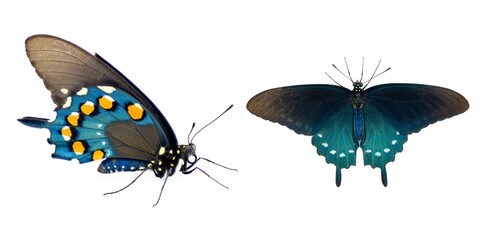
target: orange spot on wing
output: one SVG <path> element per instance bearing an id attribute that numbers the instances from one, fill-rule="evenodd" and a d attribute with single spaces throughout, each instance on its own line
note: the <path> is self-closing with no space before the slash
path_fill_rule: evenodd
<path id="1" fill-rule="evenodd" d="M 95 150 L 92 155 L 92 159 L 95 160 L 100 160 L 104 158 L 105 154 L 102 150 Z"/>
<path id="2" fill-rule="evenodd" d="M 81 105 L 80 109 L 82 113 L 84 113 L 86 115 L 90 115 L 95 109 L 95 107 L 92 102 L 89 101 Z"/>
<path id="3" fill-rule="evenodd" d="M 64 138 L 66 141 L 70 140 L 70 139 L 72 136 L 73 135 L 71 130 L 70 127 L 66 126 L 61 129 L 61 134 Z"/>
<path id="4" fill-rule="evenodd" d="M 141 120 L 143 117 L 144 113 L 144 109 L 137 103 L 129 105 L 128 104 L 127 109 L 128 113 L 133 120 Z"/>
<path id="5" fill-rule="evenodd" d="M 98 104 L 104 109 L 109 110 L 113 108 L 113 104 L 115 100 L 109 96 L 107 95 L 105 95 L 98 99 Z"/>
<path id="6" fill-rule="evenodd" d="M 79 114 L 76 112 L 71 113 L 67 118 L 67 122 L 71 125 L 74 126 L 78 126 L 79 124 Z"/>
<path id="7" fill-rule="evenodd" d="M 81 154 L 85 153 L 86 148 L 82 142 L 81 141 L 77 141 L 72 144 L 72 148 L 73 152 L 77 154 L 77 155 L 81 155 Z"/>

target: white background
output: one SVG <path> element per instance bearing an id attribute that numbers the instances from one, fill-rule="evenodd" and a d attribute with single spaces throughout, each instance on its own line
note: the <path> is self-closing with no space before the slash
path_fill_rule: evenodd
<path id="1" fill-rule="evenodd" d="M 478 239 L 480 218 L 478 136 L 480 47 L 478 7 L 474 1 L 332 1 L 328 4 L 317 1 L 244 1 L 159 1 L 155 4 L 141 1 L 118 1 L 107 4 L 100 1 L 18 1 L 0 4 L 1 39 L 0 52 L 1 110 L 0 239 L 331 239 L 437 239 Z M 151 98 L 172 124 L 180 143 L 185 143 L 192 121 L 202 126 L 233 103 L 236 107 L 195 139 L 197 154 L 240 170 L 232 172 L 204 163 L 202 168 L 231 188 L 226 191 L 199 172 L 189 175 L 178 174 L 168 180 L 161 202 L 155 209 L 150 206 L 156 201 L 162 182 L 149 173 L 124 192 L 105 197 L 101 194 L 121 188 L 135 177 L 136 173 L 103 175 L 96 172 L 97 163 L 83 164 L 49 158 L 54 148 L 45 142 L 49 131 L 28 128 L 15 121 L 22 116 L 54 117 L 53 102 L 25 55 L 24 42 L 28 36 L 41 33 L 55 35 L 73 42 L 90 52 L 98 52 L 126 75 Z M 349 57 L 353 78 L 358 78 L 362 55 L 366 58 L 366 72 L 370 73 L 378 60 L 391 69 L 371 84 L 410 82 L 444 86 L 462 93 L 470 102 L 470 108 L 466 113 L 428 127 L 417 134 L 410 135 L 402 153 L 397 154 L 395 162 L 387 165 L 389 185 L 386 189 L 381 183 L 379 170 L 364 166 L 359 154 L 357 166 L 343 171 L 342 187 L 335 187 L 335 166 L 327 164 L 310 143 L 310 137 L 298 135 L 286 128 L 260 119 L 250 114 L 244 107 L 251 96 L 269 88 L 306 83 L 333 83 L 324 75 L 325 71 L 334 73 L 331 63 L 343 66 L 343 56 Z M 335 75 L 344 86 L 351 87 L 347 80 Z"/>

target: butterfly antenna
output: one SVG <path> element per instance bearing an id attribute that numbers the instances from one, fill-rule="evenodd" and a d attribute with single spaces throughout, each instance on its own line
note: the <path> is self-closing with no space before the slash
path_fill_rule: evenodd
<path id="1" fill-rule="evenodd" d="M 380 65 L 381 61 L 380 59 L 371 77 L 365 84 L 363 88 L 364 90 L 372 80 L 377 77 L 390 70 L 392 68 L 390 67 L 381 72 L 376 75 L 375 75 Z"/>
<path id="2" fill-rule="evenodd" d="M 160 192 L 158 198 L 156 202 L 152 207 L 155 207 L 159 202 L 163 192 L 165 186 L 169 176 L 168 172 L 165 176 L 166 176 L 164 181 Z"/>
<path id="3" fill-rule="evenodd" d="M 198 131 L 197 131 L 191 139 L 190 142 L 193 142 L 193 140 L 196 136 L 199 133 L 208 126 L 214 122 L 218 119 L 233 107 L 233 104 L 231 104 L 227 109 L 214 119 L 203 127 Z"/>
<path id="4" fill-rule="evenodd" d="M 348 74 L 349 77 L 348 77 L 351 82 L 354 83 L 354 82 L 351 76 L 348 64 L 345 56 L 344 59 L 346 66 Z"/>
<path id="5" fill-rule="evenodd" d="M 364 73 L 364 57 L 362 57 L 362 68 L 360 82 L 362 82 Z"/>
<path id="6" fill-rule="evenodd" d="M 187 137 L 188 143 L 191 144 L 192 142 L 190 138 L 191 135 L 195 126 L 195 122 L 193 122 L 191 129 Z"/>
<path id="7" fill-rule="evenodd" d="M 352 78 L 350 78 L 338 68 L 337 68 L 335 64 L 332 64 L 333 67 L 345 77 L 349 80 L 353 82 L 351 79 Z"/>
<path id="8" fill-rule="evenodd" d="M 114 194 L 120 192 L 124 190 L 130 186 L 145 173 L 149 168 L 145 168 L 134 180 L 124 187 L 116 191 L 105 193 L 104 192 L 104 196 L 107 195 Z"/>
<path id="9" fill-rule="evenodd" d="M 344 87 L 336 81 L 326 72 L 324 73 L 334 82 L 339 86 Z"/>

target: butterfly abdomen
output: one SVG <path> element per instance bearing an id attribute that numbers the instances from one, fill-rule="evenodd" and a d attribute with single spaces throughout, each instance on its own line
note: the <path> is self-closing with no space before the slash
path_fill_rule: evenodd
<path id="1" fill-rule="evenodd" d="M 363 108 L 354 108 L 353 111 L 354 111 L 353 116 L 354 116 L 353 120 L 354 130 L 354 137 L 355 139 L 358 143 L 359 144 L 363 141 L 364 135 L 364 112 Z"/>

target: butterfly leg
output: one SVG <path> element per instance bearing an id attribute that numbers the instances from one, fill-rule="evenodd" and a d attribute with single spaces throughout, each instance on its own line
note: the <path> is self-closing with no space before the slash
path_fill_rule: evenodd
<path id="1" fill-rule="evenodd" d="M 124 187 L 116 191 L 105 193 L 104 192 L 104 196 L 107 195 L 114 194 L 120 192 L 124 190 L 130 186 L 139 178 L 150 168 L 145 168 L 134 180 Z"/>
<path id="2" fill-rule="evenodd" d="M 193 165 L 190 165 L 182 170 L 182 173 L 187 174 L 189 174 L 196 170 L 198 170 L 204 174 L 209 178 L 216 182 L 218 184 L 227 189 L 229 189 L 229 187 L 223 184 L 214 178 L 212 177 L 206 172 L 200 168 L 196 167 L 193 167 Z M 195 162 L 196 164 L 196 161 Z"/>
<path id="3" fill-rule="evenodd" d="M 239 170 L 232 168 L 220 164 L 208 159 L 202 157 L 198 158 L 197 159 L 195 155 L 195 160 L 193 161 L 186 160 L 186 163 L 190 164 L 188 166 L 187 164 L 183 165 L 182 170 L 183 173 L 188 174 L 192 172 L 195 165 L 199 162 L 197 161 L 203 160 L 218 166 L 224 168 L 228 170 L 237 171 Z M 185 173 L 185 171 L 188 171 L 188 173 Z M 190 170 L 191 168 L 192 170 Z"/>
<path id="4" fill-rule="evenodd" d="M 169 176 L 167 173 L 164 181 L 160 192 L 158 198 L 156 202 L 152 207 L 155 207 L 159 202 L 163 192 L 165 186 L 168 178 Z"/>

